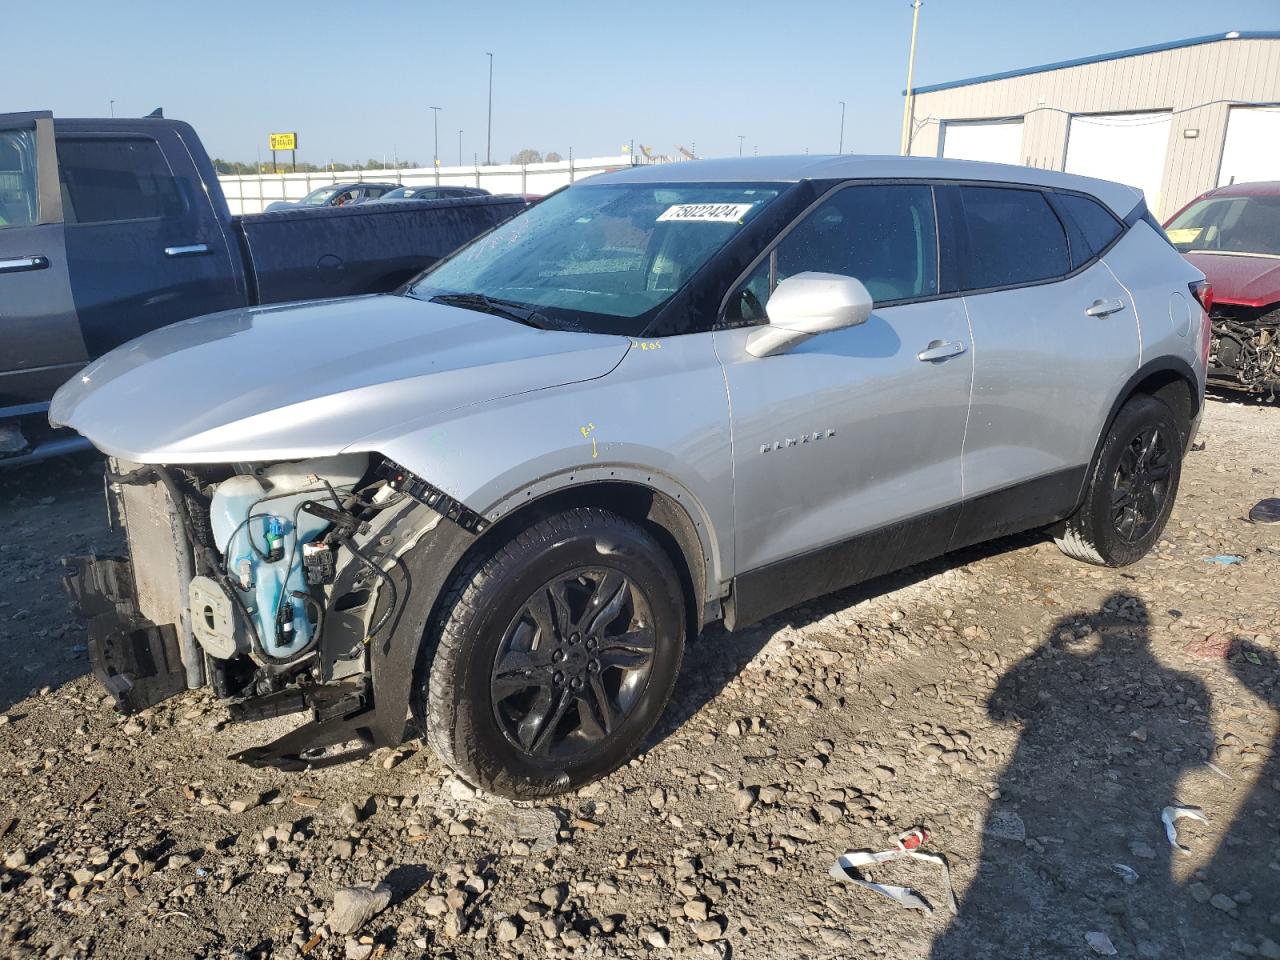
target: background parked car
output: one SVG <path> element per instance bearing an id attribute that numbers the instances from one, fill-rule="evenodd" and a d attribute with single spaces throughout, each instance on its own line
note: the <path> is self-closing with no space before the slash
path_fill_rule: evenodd
<path id="1" fill-rule="evenodd" d="M 273 202 L 267 206 L 265 212 L 294 207 L 338 207 L 357 204 L 380 198 L 389 192 L 398 188 L 398 184 L 386 182 L 349 182 L 325 185 L 314 190 L 298 201 L 283 200 Z"/>
<path id="2" fill-rule="evenodd" d="M 401 186 L 389 191 L 380 197 L 378 201 L 451 199 L 491 195 L 489 191 L 473 187 L 424 185 L 422 186 Z"/>
<path id="3" fill-rule="evenodd" d="M 476 197 L 447 204 L 362 204 L 340 208 L 298 205 L 269 215 L 231 216 L 207 154 L 189 124 L 159 118 L 55 121 L 49 113 L 0 115 L 0 374 L 0 466 L 26 462 L 86 446 L 79 436 L 52 432 L 45 417 L 54 389 L 90 360 L 147 331 L 198 315 L 235 307 L 293 300 L 388 292 L 471 239 L 526 207 L 518 198 Z"/>
<path id="4" fill-rule="evenodd" d="M 1169 220 L 1165 229 L 1173 245 L 1207 276 L 1213 287 L 1212 335 L 1208 377 L 1213 384 L 1249 392 L 1280 392 L 1280 181 L 1237 184 L 1210 191 L 1192 201 Z"/>

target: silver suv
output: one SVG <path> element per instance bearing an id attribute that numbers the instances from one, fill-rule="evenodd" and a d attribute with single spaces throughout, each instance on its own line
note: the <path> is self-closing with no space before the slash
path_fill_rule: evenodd
<path id="1" fill-rule="evenodd" d="M 186 688 L 209 684 L 241 720 L 310 710 L 310 723 L 238 758 L 295 769 L 404 740 L 412 714 L 442 758 L 476 784 L 513 798 L 556 794 L 608 773 L 638 750 L 668 702 L 687 640 L 713 620 L 733 631 L 802 601 L 976 542 L 1031 528 L 1049 528 L 1067 554 L 1093 564 L 1128 565 L 1151 549 L 1168 518 L 1201 410 L 1209 332 L 1204 277 L 1175 252 L 1133 188 L 1033 169 L 924 159 L 805 156 L 647 166 L 593 179 L 552 196 L 441 262 L 397 294 L 224 312 L 149 333 L 97 361 L 57 393 L 50 418 L 78 430 L 108 456 L 109 507 L 125 524 L 130 558 L 69 558 L 66 584 L 89 626 L 92 666 L 126 712 L 142 709 Z"/>

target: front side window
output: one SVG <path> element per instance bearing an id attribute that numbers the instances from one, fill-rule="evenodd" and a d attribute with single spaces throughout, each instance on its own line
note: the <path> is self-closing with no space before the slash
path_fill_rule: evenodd
<path id="1" fill-rule="evenodd" d="M 1178 251 L 1227 255 L 1280 256 L 1280 196 L 1237 196 L 1209 197 L 1194 203 L 1170 222 L 1165 232 Z"/>
<path id="2" fill-rule="evenodd" d="M 938 293 L 937 238 L 932 189 L 926 184 L 855 185 L 839 190 L 810 213 L 777 244 L 730 297 L 725 320 L 732 322 L 764 322 L 766 300 L 780 282 L 798 273 L 812 271 L 843 275 L 859 279 L 877 303 L 905 301 Z"/>
<path id="3" fill-rule="evenodd" d="M 184 208 L 177 182 L 158 143 L 146 138 L 96 138 L 60 137 L 57 141 L 58 162 L 64 191 L 64 216 L 67 223 L 86 224 L 182 216 Z"/>
<path id="4" fill-rule="evenodd" d="M 37 222 L 36 146 L 34 130 L 0 130 L 0 228 L 31 225 Z"/>
<path id="5" fill-rule="evenodd" d="M 959 186 L 969 240 L 967 263 L 963 265 L 967 289 L 981 289 L 1031 283 L 1065 275 L 1070 271 L 1067 241 L 1064 229 L 1045 196 L 1038 190 L 977 186 Z"/>
<path id="6" fill-rule="evenodd" d="M 541 321 L 557 328 L 628 335 L 640 335 L 653 315 L 782 191 L 778 185 L 693 183 L 668 185 L 623 183 L 577 186 L 555 194 L 467 246 L 420 279 L 409 291 L 417 299 L 450 298 L 474 294 L 537 311 Z"/>

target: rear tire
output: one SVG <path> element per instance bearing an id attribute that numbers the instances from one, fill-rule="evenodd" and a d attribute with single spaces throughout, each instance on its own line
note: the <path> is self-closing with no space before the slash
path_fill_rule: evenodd
<path id="1" fill-rule="evenodd" d="M 1179 482 L 1185 430 L 1181 429 L 1171 408 L 1153 397 L 1139 394 L 1126 402 L 1117 415 L 1098 454 L 1089 477 L 1084 500 L 1077 512 L 1065 521 L 1063 531 L 1055 539 L 1061 550 L 1072 558 L 1093 564 L 1116 567 L 1132 564 L 1147 554 L 1159 539 L 1173 507 Z"/>
<path id="2" fill-rule="evenodd" d="M 478 787 L 513 799 L 532 799 L 567 792 L 607 774 L 632 757 L 660 717 L 670 697 L 683 655 L 686 618 L 682 584 L 661 546 L 641 525 L 598 508 L 577 508 L 538 521 L 489 554 L 471 562 L 454 577 L 432 629 L 439 642 L 425 645 L 414 697 L 414 713 L 425 722 L 428 742 L 441 759 Z"/>

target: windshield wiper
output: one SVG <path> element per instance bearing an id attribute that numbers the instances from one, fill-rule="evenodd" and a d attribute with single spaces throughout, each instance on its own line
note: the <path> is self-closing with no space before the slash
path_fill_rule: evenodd
<path id="1" fill-rule="evenodd" d="M 513 320 L 537 329 L 548 329 L 550 322 L 546 316 L 535 310 L 517 302 L 489 297 L 481 293 L 445 293 L 430 297 L 431 301 L 475 310 Z"/>

